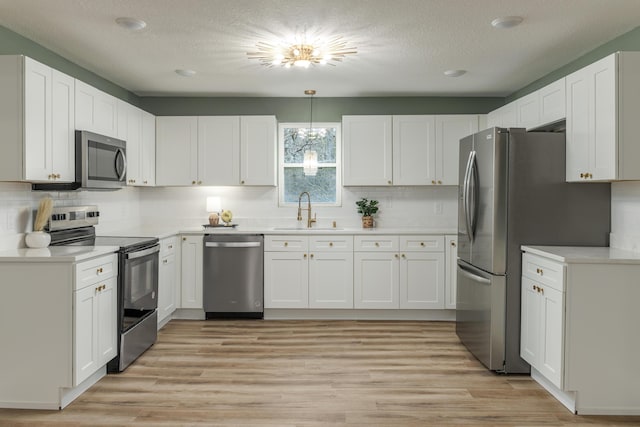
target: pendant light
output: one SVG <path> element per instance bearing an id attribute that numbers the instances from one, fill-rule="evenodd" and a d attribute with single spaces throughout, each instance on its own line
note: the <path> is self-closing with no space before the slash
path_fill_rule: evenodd
<path id="1" fill-rule="evenodd" d="M 303 172 L 305 176 L 316 176 L 318 169 L 318 163 L 317 152 L 312 149 L 308 149 L 304 151 L 303 168 Z M 307 134 L 307 146 L 311 146 L 311 142 L 314 138 L 312 122 L 313 102 L 313 97 L 317 92 L 314 90 L 305 90 L 305 95 L 310 95 L 310 119 L 309 130 Z"/>

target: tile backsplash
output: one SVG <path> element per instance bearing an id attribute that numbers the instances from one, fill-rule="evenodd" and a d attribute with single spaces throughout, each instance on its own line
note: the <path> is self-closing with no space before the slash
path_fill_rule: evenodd
<path id="1" fill-rule="evenodd" d="M 118 191 L 72 192 L 32 192 L 30 184 L 22 183 L 0 183 L 0 249 L 14 248 L 23 244 L 23 235 L 32 229 L 33 213 L 42 197 L 49 196 L 53 198 L 55 205 L 97 204 L 101 212 L 99 230 L 107 231 L 149 223 L 161 223 L 189 227 L 205 223 L 208 216 L 205 206 L 207 196 L 221 196 L 223 208 L 233 210 L 235 223 L 256 226 L 266 225 L 292 226 L 296 224 L 296 206 L 278 206 L 277 189 L 272 187 L 183 187 L 161 188 L 126 188 Z M 457 222 L 457 187 L 344 187 L 342 197 L 342 206 L 334 207 L 313 206 L 313 211 L 317 214 L 318 226 L 328 226 L 335 220 L 340 227 L 359 226 L 360 222 L 354 202 L 361 197 L 375 198 L 380 201 L 380 211 L 376 218 L 378 227 L 404 227 L 411 226 L 434 227 L 455 229 Z M 621 182 L 612 184 L 612 207 L 611 246 L 640 252 L 640 182 Z"/>

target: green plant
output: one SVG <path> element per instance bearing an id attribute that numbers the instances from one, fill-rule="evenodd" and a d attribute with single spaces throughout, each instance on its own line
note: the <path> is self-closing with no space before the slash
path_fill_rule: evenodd
<path id="1" fill-rule="evenodd" d="M 367 198 L 363 198 L 360 200 L 355 202 L 358 208 L 357 212 L 365 216 L 371 216 L 376 213 L 377 213 L 379 209 L 377 205 L 378 205 L 378 200 L 370 200 L 370 202 Z"/>

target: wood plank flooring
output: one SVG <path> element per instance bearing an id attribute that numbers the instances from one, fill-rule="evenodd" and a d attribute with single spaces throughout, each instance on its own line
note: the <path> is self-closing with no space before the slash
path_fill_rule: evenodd
<path id="1" fill-rule="evenodd" d="M 107 376 L 62 411 L 0 410 L 0 426 L 205 426 L 437 426 L 444 425 L 507 426 L 640 425 L 640 417 L 589 417 L 573 415 L 526 375 L 504 376 L 489 372 L 467 352 L 458 340 L 452 322 L 374 321 L 276 321 L 264 320 L 204 321 L 174 321 L 160 331 L 158 342 L 123 373 Z"/>

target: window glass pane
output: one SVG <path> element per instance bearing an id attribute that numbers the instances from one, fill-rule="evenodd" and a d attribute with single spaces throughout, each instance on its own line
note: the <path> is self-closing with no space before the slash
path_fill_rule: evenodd
<path id="1" fill-rule="evenodd" d="M 301 127 L 292 128 L 288 127 L 284 129 L 284 163 L 286 164 L 303 162 L 304 151 L 309 150 L 313 150 L 317 152 L 318 156 L 318 163 L 336 163 L 336 127 L 320 128 L 313 128 L 310 133 L 308 128 L 299 128 Z"/>
<path id="2" fill-rule="evenodd" d="M 320 167 L 317 172 L 316 176 L 305 176 L 302 167 L 284 167 L 284 203 L 297 203 L 300 193 L 306 191 L 310 193 L 312 203 L 336 203 L 336 168 L 332 167 Z"/>

